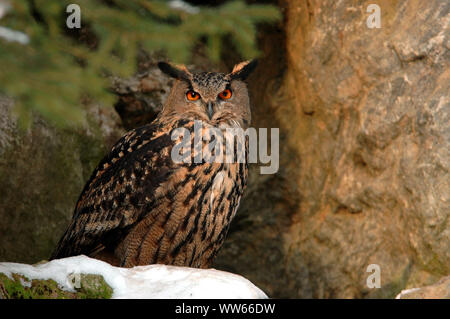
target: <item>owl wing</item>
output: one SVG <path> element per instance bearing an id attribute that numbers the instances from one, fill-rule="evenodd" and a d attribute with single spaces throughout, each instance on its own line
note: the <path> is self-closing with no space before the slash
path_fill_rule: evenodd
<path id="1" fill-rule="evenodd" d="M 170 130 L 164 131 L 158 123 L 147 125 L 131 131 L 120 139 L 114 146 L 109 154 L 105 156 L 99 164 L 86 184 L 78 200 L 72 220 L 67 230 L 61 239 L 51 257 L 53 259 L 83 254 L 88 255 L 101 250 L 109 246 L 114 247 L 128 232 L 130 228 L 151 212 L 156 199 L 154 194 L 157 187 L 169 178 L 174 168 L 174 163 L 169 156 L 173 143 L 170 136 Z"/>

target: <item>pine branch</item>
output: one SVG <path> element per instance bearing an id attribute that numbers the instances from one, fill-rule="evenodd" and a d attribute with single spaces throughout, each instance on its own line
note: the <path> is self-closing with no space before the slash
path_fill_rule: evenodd
<path id="1" fill-rule="evenodd" d="M 36 0 L 17 0 L 11 3 L 9 12 L 3 12 L 0 22 L 0 92 L 15 98 L 20 123 L 25 127 L 31 123 L 31 113 L 36 111 L 56 125 L 78 125 L 83 122 L 83 112 L 79 106 L 81 97 L 87 95 L 103 103 L 109 103 L 113 96 L 105 88 L 109 86 L 107 75 L 127 77 L 135 71 L 137 48 L 141 47 L 149 52 L 162 50 L 175 63 L 189 63 L 194 45 L 206 38 L 207 55 L 214 61 L 218 61 L 222 53 L 224 39 L 231 38 L 244 60 L 257 55 L 256 36 L 258 23 L 276 21 L 281 18 L 278 9 L 268 5 L 248 5 L 243 1 L 232 1 L 215 8 L 190 6 L 181 1 L 113 0 L 106 2 L 90 0 L 77 0 L 81 10 L 82 29 L 71 30 L 66 27 L 66 6 L 73 1 Z"/>

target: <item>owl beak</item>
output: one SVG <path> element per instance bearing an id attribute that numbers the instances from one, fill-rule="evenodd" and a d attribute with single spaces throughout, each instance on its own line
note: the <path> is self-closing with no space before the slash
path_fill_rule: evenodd
<path id="1" fill-rule="evenodd" d="M 207 105 L 207 111 L 209 119 L 210 121 L 212 118 L 214 113 L 213 106 L 213 102 L 208 102 Z"/>

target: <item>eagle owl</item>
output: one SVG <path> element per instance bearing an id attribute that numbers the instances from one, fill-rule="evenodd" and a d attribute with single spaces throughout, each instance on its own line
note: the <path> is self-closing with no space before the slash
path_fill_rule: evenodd
<path id="1" fill-rule="evenodd" d="M 221 246 L 237 209 L 247 181 L 248 160 L 227 162 L 205 161 L 174 161 L 172 151 L 177 141 L 172 135 L 175 129 L 183 128 L 194 134 L 195 123 L 202 123 L 202 127 L 223 130 L 227 128 L 249 128 L 251 117 L 248 91 L 244 81 L 257 64 L 254 60 L 237 64 L 229 74 L 211 72 L 191 73 L 186 67 L 160 62 L 157 67 L 164 73 L 176 79 L 160 114 L 153 122 L 131 131 L 121 138 L 101 161 L 86 184 L 77 202 L 71 223 L 59 242 L 50 259 L 55 259 L 82 254 L 106 261 L 116 266 L 127 267 L 157 263 L 208 269 Z M 244 147 L 246 154 L 248 149 L 248 139 Z"/>

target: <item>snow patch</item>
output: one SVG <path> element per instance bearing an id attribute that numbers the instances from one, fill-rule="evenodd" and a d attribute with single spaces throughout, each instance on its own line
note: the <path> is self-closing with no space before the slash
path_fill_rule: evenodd
<path id="1" fill-rule="evenodd" d="M 139 266 L 131 268 L 121 268 L 112 266 L 105 262 L 80 255 L 51 261 L 43 264 L 31 265 L 16 263 L 0 263 L 0 272 L 11 278 L 12 273 L 23 275 L 30 280 L 35 279 L 45 280 L 52 279 L 64 290 L 74 292 L 74 274 L 88 274 L 101 275 L 114 292 L 112 298 L 156 299 L 160 298 L 175 299 L 185 299 L 194 298 L 201 299 L 232 298 L 263 299 L 268 298 L 266 294 L 248 280 L 241 276 L 226 272 L 213 269 L 201 269 L 163 265 L 157 265 Z"/>
<path id="2" fill-rule="evenodd" d="M 402 299 L 403 296 L 410 293 L 414 292 L 418 290 L 420 290 L 420 288 L 413 288 L 409 289 L 406 289 L 401 291 L 395 298 L 396 299 Z"/>

